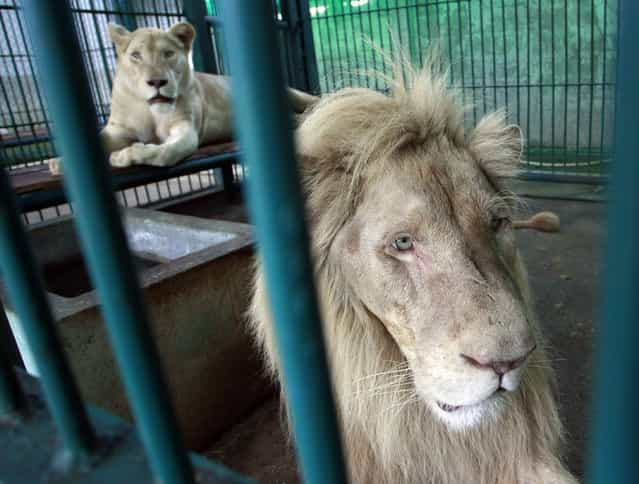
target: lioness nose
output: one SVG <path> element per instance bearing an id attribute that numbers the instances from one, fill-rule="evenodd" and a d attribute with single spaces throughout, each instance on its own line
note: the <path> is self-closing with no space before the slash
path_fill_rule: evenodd
<path id="1" fill-rule="evenodd" d="M 536 344 L 521 357 L 509 360 L 497 360 L 483 361 L 464 354 L 460 354 L 467 362 L 476 367 L 482 369 L 491 369 L 500 376 L 521 366 L 536 348 Z"/>
<path id="2" fill-rule="evenodd" d="M 147 81 L 147 84 L 152 87 L 154 87 L 158 89 L 167 84 L 169 82 L 165 79 L 151 79 Z"/>

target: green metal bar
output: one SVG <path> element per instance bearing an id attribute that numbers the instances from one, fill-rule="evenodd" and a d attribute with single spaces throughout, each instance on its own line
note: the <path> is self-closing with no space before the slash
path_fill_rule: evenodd
<path id="1" fill-rule="evenodd" d="M 481 49 L 480 47 L 481 59 L 482 83 L 484 87 L 482 91 L 483 113 L 485 115 L 487 111 L 486 94 L 486 89 L 485 87 L 487 83 L 486 76 L 486 65 L 485 52 L 484 29 L 484 20 L 483 13 L 484 11 L 483 0 L 479 0 L 478 4 L 479 8 L 480 37 L 480 41 Z"/>
<path id="2" fill-rule="evenodd" d="M 551 146 L 552 150 L 551 159 L 553 163 L 556 163 L 556 147 L 555 130 L 556 118 L 555 114 L 556 100 L 556 84 L 555 65 L 556 61 L 555 56 L 555 18 L 554 14 L 555 4 L 555 0 L 551 0 L 551 11 L 553 14 L 551 17 L 551 81 L 552 85 L 551 98 Z"/>
<path id="3" fill-rule="evenodd" d="M 539 58 L 539 131 L 539 144 L 543 146 L 544 144 L 544 113 L 543 92 L 544 88 L 543 77 L 544 72 L 543 59 L 543 40 L 542 17 L 542 9 L 541 0 L 538 0 L 538 26 Z M 554 165 L 551 170 L 554 171 Z"/>
<path id="4" fill-rule="evenodd" d="M 527 78 L 528 84 L 532 84 L 531 67 L 531 33 L 530 4 L 530 0 L 526 0 L 526 47 L 527 55 L 526 53 L 527 63 Z M 526 127 L 526 132 L 530 133 L 531 131 L 530 123 L 531 115 L 531 90 L 529 86 L 526 93 L 527 101 L 527 109 L 526 114 L 527 118 Z M 527 142 L 526 151 L 526 156 L 528 160 L 530 157 L 530 144 Z"/>
<path id="5" fill-rule="evenodd" d="M 601 110 L 600 147 L 599 158 L 604 159 L 605 124 L 606 116 L 605 117 L 606 109 L 606 90 L 607 62 L 607 18 L 608 4 L 607 0 L 604 0 L 603 5 L 603 24 L 602 41 L 603 45 L 602 74 L 601 103 Z"/>
<path id="6" fill-rule="evenodd" d="M 637 134 L 639 130 L 639 93 L 636 88 L 639 83 L 639 65 L 636 61 L 636 47 L 639 42 L 639 31 L 635 25 L 639 14 L 639 3 L 634 0 L 620 0 L 616 106 L 615 160 L 612 170 L 608 223 L 609 227 L 603 290 L 603 308 L 596 355 L 597 368 L 596 372 L 590 452 L 589 483 L 603 483 L 628 484 L 636 482 L 639 469 L 639 391 L 634 383 L 639 369 L 639 353 L 636 347 L 639 340 L 639 305 L 637 301 L 639 273 L 639 218 L 634 216 L 639 205 L 639 138 Z"/>
<path id="7" fill-rule="evenodd" d="M 194 26 L 196 33 L 193 49 L 193 59 L 195 70 L 212 74 L 217 74 L 217 66 L 215 60 L 215 52 L 211 37 L 211 31 L 208 24 L 205 19 L 207 15 L 207 9 L 204 0 L 184 0 L 183 4 L 184 14 L 188 21 Z"/>
<path id="8" fill-rule="evenodd" d="M 111 192 L 111 178 L 95 124 L 95 113 L 92 103 L 77 101 L 90 99 L 86 76 L 80 57 L 71 14 L 66 2 L 42 2 L 31 0 L 24 2 L 24 10 L 56 132 L 56 141 L 65 160 L 65 184 L 75 205 L 76 223 L 91 275 L 102 303 L 102 310 L 134 415 L 152 468 L 159 481 L 170 483 L 193 483 L 193 472 L 184 450 L 163 378 L 157 351 L 150 334 L 147 315 L 115 201 Z"/>
<path id="9" fill-rule="evenodd" d="M 495 25 L 496 21 L 494 9 L 494 1 L 490 0 L 490 7 L 489 11 L 490 15 L 490 33 L 492 56 L 492 69 L 493 91 L 493 106 L 498 105 L 497 91 L 497 87 L 495 87 L 497 83 L 497 70 L 496 57 L 497 53 L 495 33 Z"/>
<path id="10" fill-rule="evenodd" d="M 272 12 L 268 3 L 249 0 L 227 0 L 222 8 L 232 71 L 233 96 L 239 137 L 248 166 L 248 200 L 264 264 L 282 366 L 284 385 L 291 414 L 297 450 L 305 483 L 337 484 L 346 482 L 340 439 L 315 292 L 311 275 L 313 271 L 309 251 L 303 204 L 295 160 L 290 115 L 288 111 L 281 71 L 277 66 L 276 40 L 272 20 Z M 261 117 L 264 122 L 254 122 Z"/>
<path id="11" fill-rule="evenodd" d="M 22 225 L 13 192 L 4 169 L 0 169 L 0 235 L 0 267 L 7 290 L 24 331 L 27 343 L 34 356 L 36 365 L 53 419 L 56 423 L 65 449 L 73 458 L 84 459 L 94 446 L 95 438 L 78 390 L 54 328 L 54 321 L 40 275 L 35 264 L 35 260 Z"/>
<path id="12" fill-rule="evenodd" d="M 519 86 L 520 82 L 520 59 L 519 36 L 519 19 L 518 12 L 519 6 L 518 2 L 514 2 L 513 6 L 514 10 L 514 18 L 515 50 L 516 78 L 516 82 L 517 86 L 516 91 L 517 113 L 517 124 L 520 125 L 522 124 L 521 113 L 521 90 Z"/>
<path id="13" fill-rule="evenodd" d="M 460 58 L 459 65 L 460 63 L 460 76 L 461 78 L 460 83 L 462 90 L 462 101 L 463 105 L 466 105 L 466 79 L 464 65 L 465 60 L 463 42 L 464 44 L 462 33 L 462 5 L 456 5 L 457 17 L 458 41 L 459 42 Z"/>
<path id="14" fill-rule="evenodd" d="M 115 0 L 116 5 L 117 4 L 119 12 L 123 12 L 118 15 L 120 18 L 120 22 L 124 25 L 127 30 L 132 31 L 136 30 L 138 27 L 136 19 L 134 15 L 132 15 L 133 10 L 132 0 Z"/>
<path id="15" fill-rule="evenodd" d="M 575 160 L 577 163 L 579 159 L 580 145 L 581 123 L 581 86 L 582 84 L 581 73 L 581 6 L 582 2 L 578 0 L 576 7 L 577 42 L 577 57 L 576 61 L 577 75 L 577 99 L 576 122 L 576 151 Z"/>
<path id="16" fill-rule="evenodd" d="M 471 92 L 472 98 L 473 120 L 473 125 L 476 125 L 478 116 L 477 111 L 477 107 L 476 90 L 474 86 L 476 82 L 475 62 L 474 49 L 474 39 L 472 27 L 473 23 L 472 19 L 473 17 L 473 13 L 472 4 L 468 2 L 467 6 L 468 18 L 468 31 L 470 39 L 470 57 L 471 79 Z M 428 13 L 427 7 L 425 12 Z M 516 23 L 515 26 L 516 29 Z"/>
<path id="17" fill-rule="evenodd" d="M 502 26 L 502 34 L 503 54 L 504 76 L 504 87 L 505 107 L 508 113 L 510 113 L 509 99 L 509 95 L 508 91 L 510 86 L 508 80 L 508 69 L 509 65 L 508 58 L 507 40 L 506 31 L 507 33 L 506 24 L 506 8 L 504 0 L 501 0 Z"/>
<path id="18" fill-rule="evenodd" d="M 568 54 L 569 50 L 568 49 L 569 44 L 568 37 L 568 8 L 564 8 L 564 76 L 565 90 L 564 94 L 563 139 L 563 154 L 564 164 L 566 164 L 568 151 L 567 141 L 568 125 L 568 112 L 569 82 L 569 68 L 570 58 Z"/>
<path id="19" fill-rule="evenodd" d="M 590 6 L 591 10 L 590 21 L 591 21 L 590 30 L 590 97 L 588 121 L 588 151 L 589 153 L 588 160 L 593 159 L 593 149 L 592 145 L 593 135 L 593 120 L 594 98 L 594 90 L 595 74 L 594 39 L 595 11 L 595 1 L 591 0 Z"/>

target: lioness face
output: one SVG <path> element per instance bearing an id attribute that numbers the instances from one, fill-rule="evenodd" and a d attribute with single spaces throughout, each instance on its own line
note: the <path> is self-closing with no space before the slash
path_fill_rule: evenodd
<path id="1" fill-rule="evenodd" d="M 480 166 L 467 152 L 435 146 L 396 155 L 385 171 L 373 177 L 354 216 L 340 231 L 331 250 L 331 256 L 341 268 L 350 288 L 386 328 L 406 358 L 412 371 L 416 392 L 438 417 L 454 429 L 475 425 L 488 415 L 496 415 L 507 404 L 510 393 L 516 391 L 525 362 L 536 346 L 520 284 L 523 275 L 516 249 L 509 205 L 500 197 Z"/>
<path id="2" fill-rule="evenodd" d="M 142 28 L 130 33 L 121 26 L 110 24 L 110 34 L 118 52 L 117 78 L 139 99 L 147 102 L 152 110 L 158 112 L 172 111 L 176 100 L 180 93 L 183 82 L 191 69 L 189 57 L 195 32 L 189 24 L 182 23 L 174 26 L 167 31 L 149 28 Z"/>

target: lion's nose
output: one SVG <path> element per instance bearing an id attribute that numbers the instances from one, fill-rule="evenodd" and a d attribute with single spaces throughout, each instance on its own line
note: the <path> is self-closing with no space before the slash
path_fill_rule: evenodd
<path id="1" fill-rule="evenodd" d="M 536 344 L 523 355 L 515 359 L 507 360 L 497 360 L 483 361 L 464 354 L 460 354 L 464 359 L 473 366 L 482 369 L 490 369 L 500 376 L 521 366 L 536 348 Z"/>
<path id="2" fill-rule="evenodd" d="M 166 85 L 169 82 L 165 79 L 149 79 L 151 80 L 147 80 L 147 84 L 152 87 L 154 87 L 158 89 Z"/>

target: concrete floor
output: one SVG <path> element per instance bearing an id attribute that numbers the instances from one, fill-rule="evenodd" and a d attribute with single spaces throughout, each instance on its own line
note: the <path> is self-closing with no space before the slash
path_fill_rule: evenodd
<path id="1" fill-rule="evenodd" d="M 525 197 L 531 212 L 551 209 L 561 217 L 561 232 L 554 235 L 522 230 L 518 235 L 521 250 L 528 267 L 531 283 L 536 299 L 536 309 L 552 351 L 553 364 L 558 374 L 562 417 L 567 429 L 567 459 L 569 467 L 578 475 L 583 475 L 587 427 L 587 417 L 591 388 L 593 334 L 597 313 L 598 286 L 600 270 L 600 249 L 606 229 L 604 220 L 605 204 L 589 201 L 577 201 Z M 276 483 L 291 483 L 297 480 L 293 455 L 281 430 L 278 401 L 271 399 L 248 416 L 247 420 L 212 444 L 208 455 L 239 471 L 257 478 L 259 482 Z M 199 200 L 191 202 L 171 210 L 197 216 L 246 221 L 246 213 L 241 203 L 227 203 L 219 193 L 213 201 Z M 593 200 L 599 191 L 593 187 L 556 186 L 533 184 L 520 184 L 516 187 L 517 193 L 532 194 L 536 197 L 580 197 L 584 200 Z"/>

